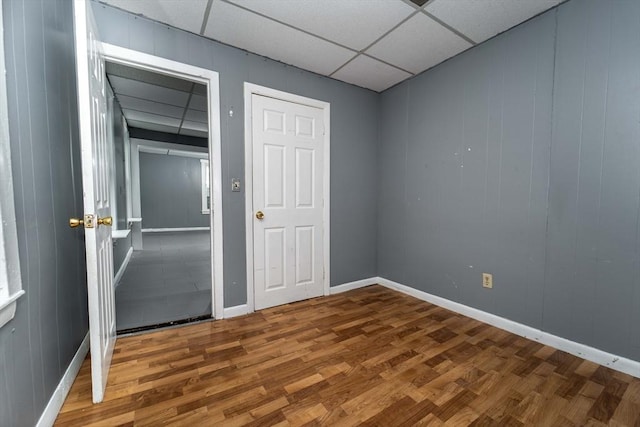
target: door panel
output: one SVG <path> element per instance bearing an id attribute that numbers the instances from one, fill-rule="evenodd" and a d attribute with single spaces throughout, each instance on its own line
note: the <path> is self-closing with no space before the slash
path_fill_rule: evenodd
<path id="1" fill-rule="evenodd" d="M 101 51 L 101 46 L 89 2 L 82 0 L 74 0 L 76 55 L 81 157 L 83 184 L 84 227 L 85 235 L 91 359 L 93 402 L 97 403 L 103 400 L 112 354 L 116 339 L 111 228 L 107 225 L 101 225 L 100 220 L 111 216 L 108 168 L 110 159 L 106 124 L 107 112 L 106 89 L 104 61 Z"/>
<path id="2" fill-rule="evenodd" d="M 314 204 L 315 158 L 315 149 L 300 148 L 296 148 L 296 170 L 295 174 L 296 201 L 295 206 L 298 208 L 313 208 Z"/>
<path id="3" fill-rule="evenodd" d="M 314 256 L 314 249 L 315 231 L 313 226 L 301 226 L 296 228 L 296 244 L 295 242 L 296 254 L 295 264 L 296 268 L 296 285 L 306 285 L 312 283 L 314 276 L 313 272 L 314 268 L 313 262 Z"/>
<path id="4" fill-rule="evenodd" d="M 285 159 L 285 152 L 286 148 L 282 146 L 264 144 L 264 190 L 265 207 L 274 208 L 285 208 L 285 173 L 284 169 Z"/>
<path id="5" fill-rule="evenodd" d="M 253 94 L 252 99 L 253 209 L 264 213 L 264 219 L 253 218 L 255 307 L 259 309 L 323 295 L 323 186 L 323 110 L 316 108 Z"/>

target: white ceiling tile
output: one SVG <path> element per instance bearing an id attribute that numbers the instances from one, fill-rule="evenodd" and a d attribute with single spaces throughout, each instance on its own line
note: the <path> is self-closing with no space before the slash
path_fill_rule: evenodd
<path id="1" fill-rule="evenodd" d="M 216 1 L 211 9 L 211 15 L 204 35 L 225 43 L 289 64 L 311 71 L 326 75 L 332 72 L 354 55 L 352 51 L 343 48 L 271 20 L 239 8 L 230 4 Z"/>
<path id="2" fill-rule="evenodd" d="M 119 93 L 117 97 L 123 109 L 134 110 L 172 117 L 181 119 L 184 112 L 183 108 L 161 103 L 150 101 L 121 94 Z"/>
<path id="3" fill-rule="evenodd" d="M 396 84 L 412 75 L 376 60 L 363 55 L 360 55 L 337 72 L 331 77 L 376 91 L 381 91 Z"/>
<path id="4" fill-rule="evenodd" d="M 207 113 L 204 111 L 200 111 L 191 109 L 186 111 L 185 120 L 193 121 L 207 124 L 208 122 Z"/>
<path id="5" fill-rule="evenodd" d="M 369 49 L 366 53 L 414 73 L 419 73 L 447 59 L 472 46 L 471 44 L 424 14 L 420 13 L 414 16 Z"/>
<path id="6" fill-rule="evenodd" d="M 116 76 L 110 76 L 109 79 L 115 93 L 118 94 L 123 94 L 149 100 L 177 106 L 186 106 L 189 94 L 185 92 L 158 86 L 134 80 L 127 79 Z"/>
<path id="7" fill-rule="evenodd" d="M 476 42 L 481 42 L 514 26 L 560 3 L 564 0 L 434 0 L 426 5 L 425 10 L 430 13 Z"/>
<path id="8" fill-rule="evenodd" d="M 416 10 L 400 0 L 331 0 L 304 0 L 286 1 L 280 0 L 229 0 L 234 3 L 308 32 L 357 50 L 364 49 Z"/>
<path id="9" fill-rule="evenodd" d="M 102 0 L 109 4 L 130 11 L 137 14 L 141 14 L 151 19 L 161 22 L 198 34 L 200 33 L 201 28 L 208 0 L 134 0 Z"/>

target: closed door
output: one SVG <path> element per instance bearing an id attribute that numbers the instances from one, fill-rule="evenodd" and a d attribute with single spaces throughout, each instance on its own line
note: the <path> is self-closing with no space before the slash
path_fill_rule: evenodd
<path id="1" fill-rule="evenodd" d="M 111 212 L 109 182 L 109 153 L 107 133 L 107 112 L 105 70 L 102 48 L 93 16 L 90 3 L 83 0 L 74 0 L 76 56 L 80 133 L 80 141 L 84 202 L 84 215 L 81 222 L 85 233 L 90 341 L 93 403 L 97 403 L 103 400 L 112 355 L 116 340 L 111 225 Z M 80 221 L 71 221 L 72 226 L 78 226 Z"/>
<path id="2" fill-rule="evenodd" d="M 255 308 L 260 309 L 320 296 L 324 294 L 323 273 L 323 173 L 324 169 L 323 146 L 323 111 L 317 108 L 253 94 L 252 99 L 253 197 L 253 231 Z"/>

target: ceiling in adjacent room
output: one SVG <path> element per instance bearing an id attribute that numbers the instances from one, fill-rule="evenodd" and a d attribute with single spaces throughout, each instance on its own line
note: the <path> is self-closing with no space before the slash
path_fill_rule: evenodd
<path id="1" fill-rule="evenodd" d="M 563 2 L 565 0 L 429 0 L 421 7 L 408 0 L 125 0 L 102 0 L 107 4 L 261 55 L 314 72 L 376 91 L 382 91 Z"/>
<path id="2" fill-rule="evenodd" d="M 207 137 L 208 133 L 206 86 L 177 78 L 113 63 L 106 62 L 106 73 L 115 95 L 120 104 L 129 127 L 151 130 L 174 134 L 201 137 Z"/>

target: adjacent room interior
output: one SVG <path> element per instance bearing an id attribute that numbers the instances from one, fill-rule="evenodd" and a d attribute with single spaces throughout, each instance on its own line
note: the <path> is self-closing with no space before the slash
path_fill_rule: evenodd
<path id="1" fill-rule="evenodd" d="M 113 235 L 115 303 L 116 307 L 116 326 L 119 334 L 209 318 L 212 313 L 211 301 L 210 198 L 207 104 L 207 91 L 203 85 L 162 74 L 107 61 L 105 70 L 109 85 L 110 100 L 108 113 L 111 118 L 113 139 L 112 210 L 116 226 Z"/>

